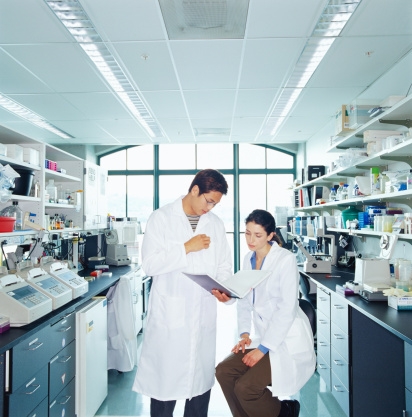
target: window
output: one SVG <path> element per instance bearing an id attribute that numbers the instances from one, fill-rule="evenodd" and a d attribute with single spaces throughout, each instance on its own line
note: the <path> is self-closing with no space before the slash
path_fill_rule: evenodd
<path id="1" fill-rule="evenodd" d="M 292 206 L 292 186 L 295 175 L 295 155 L 283 151 L 260 145 L 243 144 L 235 145 L 227 144 L 185 144 L 145 145 L 127 148 L 101 157 L 100 164 L 109 172 L 108 191 L 108 212 L 116 217 L 137 217 L 141 224 L 144 233 L 147 220 L 153 210 L 170 202 L 187 193 L 193 177 L 198 170 L 208 168 L 218 169 L 224 174 L 229 186 L 228 193 L 213 210 L 224 222 L 228 240 L 234 256 L 233 262 L 235 272 L 241 267 L 240 262 L 247 250 L 244 235 L 244 220 L 251 211 L 257 208 L 266 209 L 276 216 L 276 210 Z M 235 212 L 235 201 L 240 201 Z M 234 162 L 239 160 L 238 167 Z"/>

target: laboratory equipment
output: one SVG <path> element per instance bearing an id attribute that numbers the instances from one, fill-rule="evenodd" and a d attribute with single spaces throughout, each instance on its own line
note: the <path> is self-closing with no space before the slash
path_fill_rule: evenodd
<path id="1" fill-rule="evenodd" d="M 9 274 L 6 267 L 0 266 L 0 314 L 8 316 L 10 320 L 10 327 L 19 327 L 30 323 L 38 319 L 52 311 L 52 299 L 27 282 L 22 278 L 14 274 Z"/>
<path id="2" fill-rule="evenodd" d="M 32 262 L 30 261 L 22 261 L 17 266 L 17 275 L 32 285 L 38 290 L 52 299 L 52 309 L 54 310 L 64 305 L 72 300 L 72 291 L 69 287 L 53 277 L 43 269 L 40 267 L 33 267 Z"/>
<path id="3" fill-rule="evenodd" d="M 121 244 L 119 243 L 118 234 L 116 230 L 105 230 L 106 241 L 107 245 L 106 258 L 106 264 L 111 265 L 119 266 L 124 265 L 131 265 L 131 260 L 128 255 L 128 251 L 127 244 L 123 243 Z"/>
<path id="4" fill-rule="evenodd" d="M 305 249 L 301 242 L 294 238 L 294 243 L 302 252 L 305 255 L 306 259 L 303 264 L 303 268 L 305 272 L 316 273 L 331 273 L 331 267 L 332 265 L 331 260 L 325 260 L 323 254 L 316 254 L 313 256 Z M 325 255 L 328 256 L 330 255 Z"/>
<path id="5" fill-rule="evenodd" d="M 41 258 L 41 267 L 53 277 L 57 278 L 60 281 L 69 287 L 72 291 L 72 300 L 84 294 L 88 291 L 88 282 L 84 278 L 80 276 L 72 270 L 69 269 L 67 264 L 63 262 L 59 261 L 55 261 L 51 256 Z"/>
<path id="6" fill-rule="evenodd" d="M 76 352 L 82 352 L 76 356 L 76 392 L 75 401 L 76 415 L 84 417 L 93 417 L 106 397 L 108 390 L 107 357 L 107 300 L 104 296 L 86 302 L 76 313 Z"/>

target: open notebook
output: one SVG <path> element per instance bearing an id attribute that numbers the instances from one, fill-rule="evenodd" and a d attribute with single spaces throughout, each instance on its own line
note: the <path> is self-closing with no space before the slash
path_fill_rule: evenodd
<path id="1" fill-rule="evenodd" d="M 195 274 L 183 273 L 188 277 L 209 292 L 213 289 L 215 289 L 226 294 L 230 297 L 235 298 L 242 298 L 246 296 L 249 291 L 257 286 L 271 274 L 271 270 L 240 270 L 230 278 L 222 282 L 216 280 L 206 274 Z"/>

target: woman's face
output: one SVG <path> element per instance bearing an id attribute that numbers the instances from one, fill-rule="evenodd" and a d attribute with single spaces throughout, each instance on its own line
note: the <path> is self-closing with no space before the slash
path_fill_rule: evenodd
<path id="1" fill-rule="evenodd" d="M 269 236 L 264 228 L 260 225 L 253 222 L 248 222 L 246 225 L 246 229 L 245 234 L 246 240 L 249 250 L 258 251 L 266 247 L 266 246 L 273 236 L 272 232 Z"/>

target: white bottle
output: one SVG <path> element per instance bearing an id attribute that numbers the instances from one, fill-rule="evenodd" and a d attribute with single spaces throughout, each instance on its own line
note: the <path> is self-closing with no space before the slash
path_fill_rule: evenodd
<path id="1" fill-rule="evenodd" d="M 57 188 L 54 184 L 54 180 L 50 178 L 49 182 L 46 187 L 46 194 L 50 195 L 49 196 L 49 200 L 48 202 L 52 203 L 56 203 L 57 201 Z"/>

